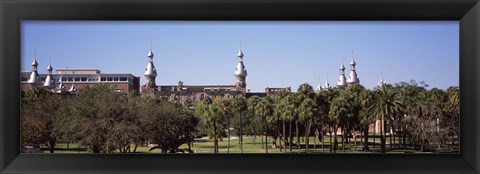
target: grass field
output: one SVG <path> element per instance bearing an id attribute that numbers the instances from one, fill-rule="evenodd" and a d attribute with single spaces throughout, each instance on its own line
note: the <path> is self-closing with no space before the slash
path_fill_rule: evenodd
<path id="1" fill-rule="evenodd" d="M 374 143 L 374 138 L 370 137 L 369 140 L 369 144 L 370 152 L 366 152 L 362 151 L 362 144 L 360 138 L 357 139 L 355 149 L 355 140 L 352 138 L 350 143 L 345 144 L 345 151 L 342 151 L 341 137 L 338 137 L 338 144 L 339 142 L 337 153 L 376 153 L 380 152 L 380 137 L 375 137 L 375 146 Z M 260 137 L 244 136 L 243 153 L 265 153 L 264 145 L 262 148 L 262 141 Z M 196 153 L 213 153 L 213 140 L 205 137 L 196 139 L 191 149 Z M 91 153 L 87 147 L 79 147 L 79 145 L 75 143 L 70 143 L 67 148 L 67 143 L 57 143 L 55 153 Z M 314 145 L 314 138 L 310 136 L 309 143 L 309 153 L 330 153 L 330 136 L 325 136 L 324 142 L 325 142 L 323 151 L 320 142 L 316 141 L 316 145 Z M 390 138 L 387 138 L 387 153 L 417 153 L 413 148 L 409 147 L 405 149 L 399 147 L 401 140 L 400 138 L 395 138 L 396 145 L 392 148 L 390 145 Z M 268 153 L 286 153 L 280 147 L 280 143 L 277 138 L 277 148 L 272 148 L 272 138 L 269 136 L 268 143 Z M 230 153 L 240 153 L 238 137 L 232 137 L 230 144 Z M 219 153 L 227 153 L 228 142 L 226 137 L 219 141 Z M 149 152 L 150 147 L 144 146 L 138 146 L 136 152 L 139 153 L 159 153 L 162 152 L 158 149 Z M 292 149 L 291 153 L 305 153 L 305 143 L 302 138 L 300 138 L 301 142 L 300 144 L 301 148 L 299 152 L 296 145 L 292 145 Z M 451 146 L 447 146 L 445 147 L 437 148 L 436 153 L 449 152 L 453 151 Z M 180 149 L 186 149 L 189 147 L 185 144 L 180 147 Z M 49 153 L 45 146 L 41 148 L 45 153 Z M 287 153 L 290 153 L 288 146 L 287 147 Z M 131 149 L 133 150 L 134 146 L 132 144 Z M 295 138 L 293 142 L 297 142 Z M 332 138 L 332 144 L 333 142 L 333 136 Z M 458 148 L 457 146 L 452 148 Z"/>

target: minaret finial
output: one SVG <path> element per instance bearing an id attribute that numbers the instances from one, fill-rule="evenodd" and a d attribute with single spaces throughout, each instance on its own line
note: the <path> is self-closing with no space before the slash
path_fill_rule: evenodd
<path id="1" fill-rule="evenodd" d="M 243 61 L 244 53 L 243 55 L 242 48 L 242 44 L 240 40 L 240 46 L 237 56 L 239 59 L 239 61 Z"/>
<path id="2" fill-rule="evenodd" d="M 153 59 L 154 55 L 152 51 L 152 41 L 150 41 L 150 49 L 147 55 L 147 57 L 148 57 L 150 62 L 153 62 Z"/>

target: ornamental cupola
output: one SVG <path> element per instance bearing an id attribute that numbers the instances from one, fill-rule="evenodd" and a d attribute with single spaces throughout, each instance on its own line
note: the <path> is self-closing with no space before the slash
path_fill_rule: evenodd
<path id="1" fill-rule="evenodd" d="M 386 81 L 384 81 L 383 76 L 383 71 L 381 77 L 381 78 L 379 82 L 377 84 L 380 89 L 384 84 L 386 84 Z"/>
<path id="2" fill-rule="evenodd" d="M 245 93 L 246 91 L 246 83 L 247 71 L 243 63 L 243 59 L 244 55 L 241 48 L 240 48 L 237 55 L 238 59 L 238 62 L 234 73 L 235 79 L 235 84 L 236 90 L 241 91 Z"/>
<path id="3" fill-rule="evenodd" d="M 56 89 L 57 90 L 56 93 L 58 93 L 62 94 L 66 92 L 66 89 L 64 84 L 63 83 L 63 79 L 62 81 L 63 77 L 61 76 L 60 75 L 59 82 L 60 82 Z"/>
<path id="4" fill-rule="evenodd" d="M 154 55 L 151 46 L 151 42 L 150 44 L 150 49 L 147 55 L 148 59 L 148 61 L 147 66 L 146 66 L 144 75 L 145 75 L 147 81 L 146 86 L 150 88 L 148 89 L 154 89 L 156 86 L 155 79 L 157 75 L 157 72 L 155 67 L 153 63 L 153 61 Z"/>
<path id="5" fill-rule="evenodd" d="M 354 55 L 352 50 L 352 59 L 350 65 L 351 70 L 348 78 L 347 83 L 349 86 L 356 83 L 360 83 L 359 77 L 356 72 L 356 63 L 353 55 Z"/>
<path id="6" fill-rule="evenodd" d="M 53 88 L 55 83 L 52 77 L 53 66 L 52 68 L 51 63 L 51 59 L 50 57 L 50 62 L 48 66 L 47 65 L 47 69 L 48 73 L 46 78 L 45 79 L 43 86 L 49 88 Z"/>
<path id="7" fill-rule="evenodd" d="M 340 73 L 339 79 L 337 81 L 337 86 L 340 87 L 346 87 L 347 85 L 345 74 L 345 68 L 343 62 L 343 55 L 342 57 L 342 61 L 339 69 Z"/>
<path id="8" fill-rule="evenodd" d="M 36 84 L 40 82 L 40 79 L 38 73 L 38 65 L 39 65 L 37 61 L 36 53 L 36 49 L 34 52 L 34 59 L 31 65 L 32 65 L 32 70 L 29 80 L 27 82 L 31 84 Z"/>

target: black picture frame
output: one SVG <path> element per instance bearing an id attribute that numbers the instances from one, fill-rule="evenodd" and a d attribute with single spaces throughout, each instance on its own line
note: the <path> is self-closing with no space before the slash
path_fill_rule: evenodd
<path id="1" fill-rule="evenodd" d="M 243 0 L 143 0 L 139 1 L 127 0 L 112 1 L 108 0 L 0 0 L 0 148 L 0 173 L 453 173 L 472 174 L 480 172 L 479 113 L 479 95 L 480 5 L 478 0 Z M 461 133 L 460 154 L 401 154 L 397 155 L 367 154 L 356 155 L 352 154 L 288 154 L 251 155 L 233 154 L 226 155 L 202 154 L 189 155 L 160 154 L 57 154 L 53 155 L 37 154 L 20 154 L 19 149 L 20 47 L 20 25 L 22 20 L 275 20 L 308 20 L 373 20 L 377 21 L 388 20 L 458 20 L 460 27 L 460 65 Z"/>

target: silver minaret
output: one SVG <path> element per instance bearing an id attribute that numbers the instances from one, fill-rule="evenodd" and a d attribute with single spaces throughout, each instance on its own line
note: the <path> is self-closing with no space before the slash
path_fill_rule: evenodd
<path id="1" fill-rule="evenodd" d="M 237 56 L 239 60 L 239 61 L 237 64 L 234 74 L 236 81 L 235 85 L 237 90 L 244 92 L 246 92 L 246 81 L 247 71 L 243 63 L 243 59 L 244 55 L 241 49 L 239 49 Z"/>
<path id="2" fill-rule="evenodd" d="M 353 52 L 352 50 L 352 59 L 350 65 L 351 70 L 348 78 L 347 82 L 349 86 L 354 84 L 356 83 L 360 83 L 359 77 L 356 72 L 356 67 L 355 69 L 356 63 L 354 59 Z"/>
<path id="3" fill-rule="evenodd" d="M 27 82 L 31 84 L 37 84 L 40 80 L 39 81 L 38 69 L 37 69 L 39 64 L 38 64 L 36 56 L 36 49 L 34 52 L 34 60 L 31 65 L 32 65 L 32 70 L 29 80 Z"/>
<path id="4" fill-rule="evenodd" d="M 383 76 L 383 71 L 381 77 L 381 78 L 379 82 L 377 84 L 380 89 L 384 84 L 386 84 L 386 81 L 384 81 Z"/>
<path id="5" fill-rule="evenodd" d="M 48 73 L 44 83 L 43 86 L 48 88 L 52 88 L 54 87 L 54 83 L 55 83 L 51 76 L 52 74 L 53 67 L 51 65 L 51 60 L 47 68 Z"/>
<path id="6" fill-rule="evenodd" d="M 156 69 L 153 63 L 154 54 L 153 53 L 151 47 L 150 50 L 147 55 L 147 56 L 149 59 L 149 61 L 146 68 L 145 67 L 145 72 L 144 74 L 146 78 L 147 81 L 146 86 L 152 89 L 156 88 L 156 84 L 155 79 L 157 75 Z"/>
<path id="7" fill-rule="evenodd" d="M 342 61 L 341 65 L 339 69 L 340 73 L 340 76 L 338 80 L 337 81 L 337 86 L 340 87 L 346 87 L 347 85 L 345 74 L 345 68 L 343 62 L 343 55 L 342 57 Z"/>

